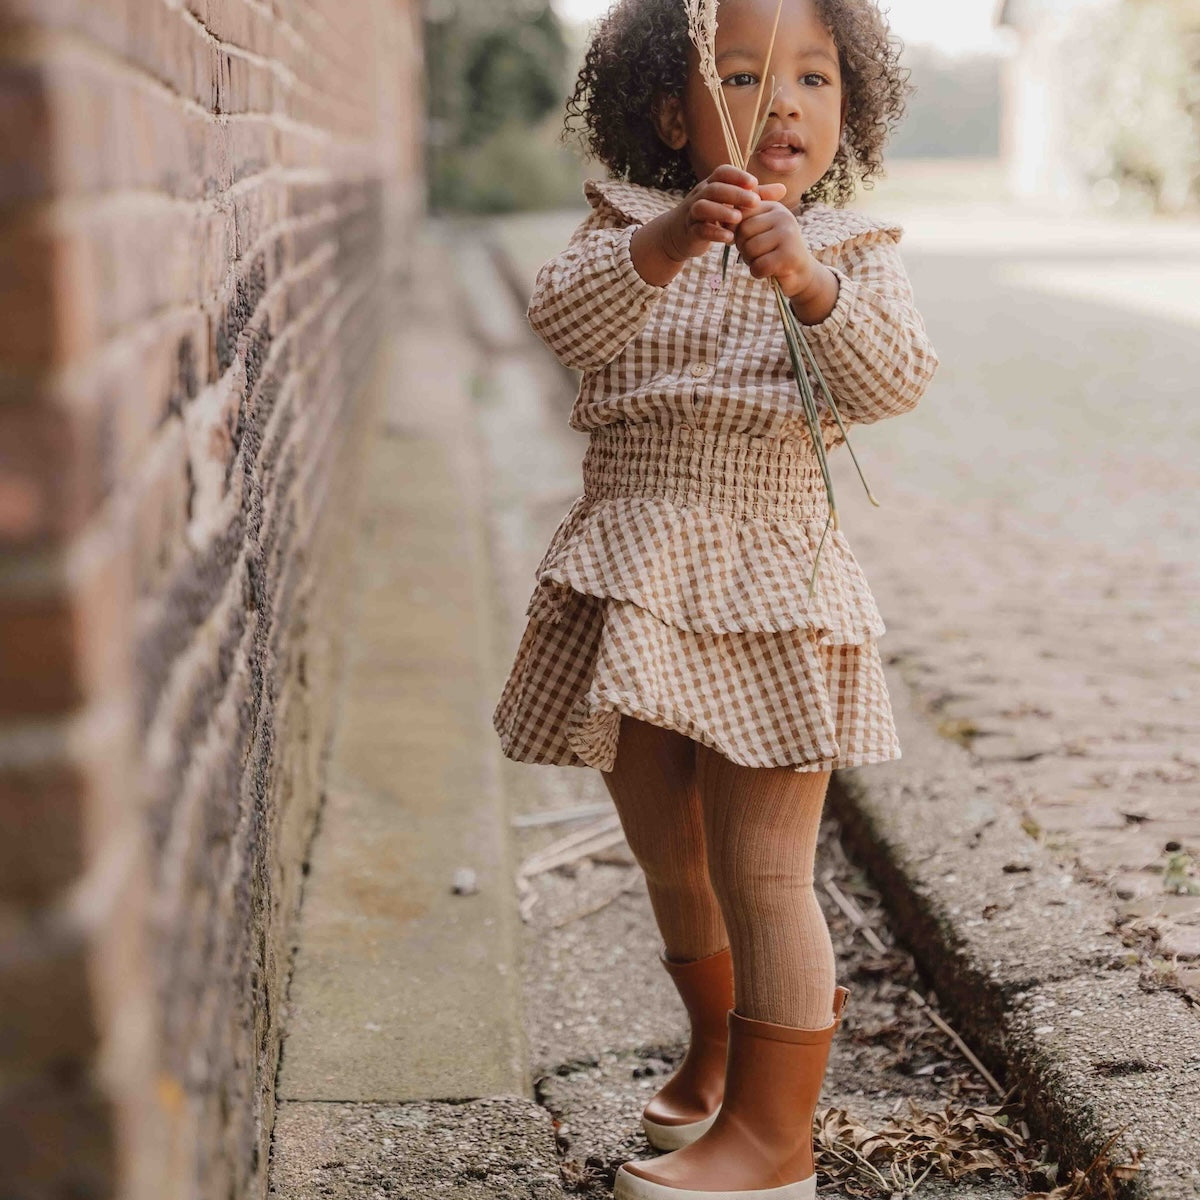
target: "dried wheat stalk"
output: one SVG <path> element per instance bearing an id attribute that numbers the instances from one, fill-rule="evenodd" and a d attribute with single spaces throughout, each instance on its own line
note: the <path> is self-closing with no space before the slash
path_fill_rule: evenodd
<path id="1" fill-rule="evenodd" d="M 785 337 L 809 432 L 815 448 L 831 511 L 819 543 L 808 588 L 810 598 L 814 591 L 819 560 L 830 524 L 838 531 L 840 525 L 816 402 L 805 361 L 817 380 L 824 399 L 835 419 L 871 503 L 878 506 L 879 502 L 871 491 L 849 441 L 847 430 L 834 400 L 803 334 L 803 330 L 781 289 L 777 278 L 771 281 L 784 329 Z M 717 0 L 684 0 L 688 18 L 688 34 L 697 49 L 701 74 L 717 108 L 730 163 L 744 171 L 769 117 L 770 102 L 760 111 L 766 73 L 765 67 L 770 61 L 782 8 L 782 0 L 778 4 L 756 99 L 755 124 L 744 150 L 739 143 L 716 65 Z M 723 258 L 723 274 L 727 265 L 730 247 L 726 246 Z"/>

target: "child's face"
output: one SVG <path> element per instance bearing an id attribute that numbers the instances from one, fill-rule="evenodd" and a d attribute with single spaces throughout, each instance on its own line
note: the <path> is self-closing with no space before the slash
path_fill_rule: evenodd
<path id="1" fill-rule="evenodd" d="M 843 118 L 843 94 L 838 52 L 834 38 L 821 20 L 813 0 L 783 0 L 771 61 L 764 65 L 778 0 L 721 0 L 716 40 L 716 67 L 742 150 L 756 124 L 756 100 L 761 77 L 767 77 L 758 112 L 769 113 L 763 134 L 746 167 L 762 183 L 784 183 L 788 189 L 782 203 L 793 209 L 806 191 L 828 171 L 838 150 Z M 715 102 L 700 73 L 695 47 L 689 47 L 689 74 L 682 100 L 667 100 L 659 123 L 665 141 L 677 148 L 686 147 L 695 176 L 701 180 L 730 159 Z M 769 145 L 786 131 L 799 141 L 799 149 Z M 776 94 L 771 102 L 772 75 Z"/>

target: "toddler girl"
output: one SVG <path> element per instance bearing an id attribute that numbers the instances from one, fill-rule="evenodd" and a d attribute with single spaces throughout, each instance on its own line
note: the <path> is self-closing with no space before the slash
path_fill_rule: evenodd
<path id="1" fill-rule="evenodd" d="M 784 0 L 773 45 L 777 0 L 721 0 L 715 64 L 741 146 L 756 127 L 760 79 L 766 120 L 745 172 L 731 165 L 719 117 L 688 36 L 685 0 L 618 0 L 594 34 L 568 110 L 583 122 L 585 142 L 616 178 L 584 185 L 592 210 L 563 251 L 541 268 L 527 316 L 560 361 L 583 372 L 569 425 L 590 435 L 582 466 L 584 491 L 565 515 L 539 564 L 525 631 L 492 719 L 506 755 L 519 761 L 598 768 L 644 875 L 664 945 L 660 956 L 690 1015 L 691 1039 L 681 1066 L 641 1114 L 646 1135 L 666 1155 L 620 1167 L 617 1198 L 808 1200 L 815 1192 L 811 1129 L 830 1045 L 849 991 L 836 983 L 832 942 L 813 889 L 815 842 L 831 769 L 901 757 L 876 641 L 886 628 L 842 531 L 829 528 L 812 596 L 807 587 L 830 510 L 771 284 L 778 279 L 846 424 L 873 422 L 914 408 L 938 367 L 897 248 L 901 228 L 842 208 L 857 184 L 879 170 L 889 124 L 900 117 L 907 85 L 884 19 L 871 0 Z M 826 449 L 844 440 L 830 411 L 818 406 Z M 722 273 L 723 247 L 737 248 Z"/>

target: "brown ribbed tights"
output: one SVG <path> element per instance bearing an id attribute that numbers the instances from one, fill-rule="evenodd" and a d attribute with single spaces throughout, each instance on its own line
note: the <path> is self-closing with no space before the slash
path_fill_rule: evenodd
<path id="1" fill-rule="evenodd" d="M 813 890 L 815 847 L 830 772 L 798 772 L 786 767 L 744 767 L 686 736 L 622 714 L 617 757 L 612 771 L 601 773 L 615 805 L 631 851 L 645 873 L 652 906 L 668 957 L 682 962 L 732 946 L 736 1010 L 751 1018 L 810 1029 L 831 1021 L 836 964 L 829 931 Z"/>

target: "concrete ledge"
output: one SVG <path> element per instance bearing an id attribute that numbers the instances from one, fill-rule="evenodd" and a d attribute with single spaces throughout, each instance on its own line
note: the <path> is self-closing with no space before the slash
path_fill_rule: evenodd
<path id="1" fill-rule="evenodd" d="M 507 815 L 498 772 L 500 756 L 491 727 L 489 590 L 478 447 L 474 436 L 470 390 L 475 351 L 457 321 L 448 265 L 436 239 L 415 244 L 421 295 L 389 334 L 383 402 L 362 464 L 364 499 L 359 525 L 344 532 L 356 540 L 355 610 L 320 827 L 312 845 L 277 1093 L 284 1101 L 453 1101 L 530 1092 L 520 1005 L 516 914 Z"/>
<path id="2" fill-rule="evenodd" d="M 905 758 L 897 763 L 836 772 L 828 803 L 843 825 L 846 841 L 888 897 L 894 927 L 908 944 L 965 1038 L 1006 1085 L 1018 1085 L 1030 1115 L 1068 1166 L 1087 1167 L 1113 1133 L 1127 1126 L 1109 1152 L 1113 1164 L 1130 1163 L 1140 1150 L 1142 1169 L 1113 1182 L 1119 1197 L 1191 1198 L 1200 1197 L 1200 1015 L 1173 991 L 1143 991 L 1110 922 L 1110 905 L 1086 883 L 1076 881 L 1024 830 L 1014 809 L 995 793 L 964 750 L 938 736 L 912 704 L 905 682 L 889 669 L 888 681 Z"/>

